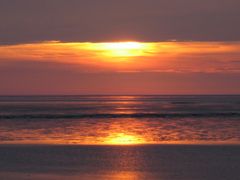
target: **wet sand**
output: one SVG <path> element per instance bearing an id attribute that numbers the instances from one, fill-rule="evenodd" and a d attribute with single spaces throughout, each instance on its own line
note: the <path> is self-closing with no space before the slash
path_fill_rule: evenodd
<path id="1" fill-rule="evenodd" d="M 236 180 L 240 179 L 240 173 L 239 169 L 240 161 L 240 146 L 234 145 L 149 145 L 127 146 L 74 146 L 60 145 L 56 146 L 46 145 L 0 145 L 0 180 L 26 180 L 35 179 L 33 180 L 48 179 L 53 180 L 57 179 L 104 180 L 182 180 Z"/>

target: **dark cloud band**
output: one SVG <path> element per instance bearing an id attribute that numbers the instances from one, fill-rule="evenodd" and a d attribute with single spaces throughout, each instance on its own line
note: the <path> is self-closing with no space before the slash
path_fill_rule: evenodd
<path id="1" fill-rule="evenodd" d="M 130 0 L 103 0 L 99 1 L 91 0 L 34 0 L 0 0 L 0 44 L 13 44 L 27 42 L 32 42 L 49 40 L 74 41 L 84 42 L 87 41 L 95 42 L 123 40 L 152 41 L 163 41 L 175 39 L 181 41 L 235 41 L 240 40 L 240 26 L 239 22 L 240 12 L 240 1 L 236 0 L 205 0 L 199 1 L 185 0 L 181 1 L 177 0 Z"/>

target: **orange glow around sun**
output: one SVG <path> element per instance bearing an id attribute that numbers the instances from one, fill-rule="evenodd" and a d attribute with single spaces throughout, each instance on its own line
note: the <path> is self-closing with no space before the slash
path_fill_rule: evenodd
<path id="1" fill-rule="evenodd" d="M 239 72 L 239 63 L 234 63 L 240 56 L 240 42 L 231 43 L 221 42 L 136 42 L 132 41 L 120 42 L 70 42 L 49 41 L 45 42 L 41 42 L 25 44 L 7 45 L 0 45 L 0 63 L 20 61 L 47 62 L 72 65 L 73 64 L 84 72 L 168 72 L 205 72 L 209 73 L 216 72 Z"/>

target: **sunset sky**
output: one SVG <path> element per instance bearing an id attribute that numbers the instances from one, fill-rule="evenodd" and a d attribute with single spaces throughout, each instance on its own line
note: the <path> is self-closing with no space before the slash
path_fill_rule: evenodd
<path id="1" fill-rule="evenodd" d="M 34 0 L 0 0 L 0 94 L 5 95 L 60 94 L 240 94 L 240 25 L 239 21 L 240 13 L 239 9 L 240 5 L 240 0 L 205 0 L 199 1 L 185 0 L 181 1 L 177 0 L 99 0 Z"/>

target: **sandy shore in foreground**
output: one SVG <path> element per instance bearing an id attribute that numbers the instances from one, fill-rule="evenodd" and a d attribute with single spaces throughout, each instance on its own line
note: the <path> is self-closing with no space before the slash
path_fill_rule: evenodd
<path id="1" fill-rule="evenodd" d="M 240 179 L 239 165 L 240 163 L 240 146 L 236 146 L 230 145 L 226 146 L 220 145 L 216 146 L 198 145 L 159 145 L 137 146 L 60 146 L 40 145 L 36 146 L 30 145 L 0 145 L 0 178 L 4 180 L 15 179 L 23 180 L 28 179 L 48 179 L 52 180 L 59 179 L 70 179 L 93 180 L 97 179 L 104 180 L 123 180 L 121 179 L 130 180 L 181 180 L 235 180 Z"/>

